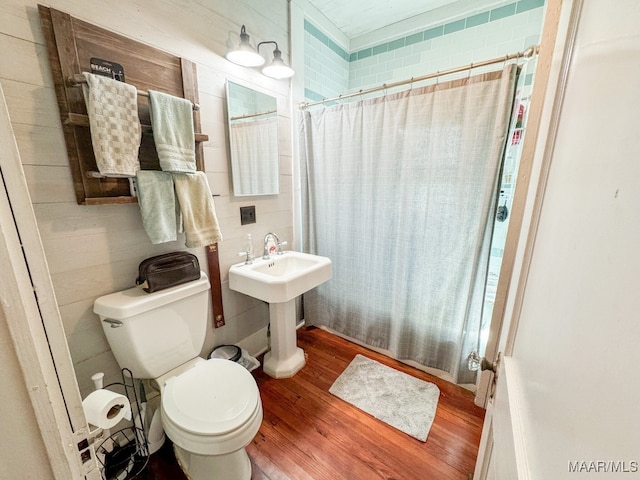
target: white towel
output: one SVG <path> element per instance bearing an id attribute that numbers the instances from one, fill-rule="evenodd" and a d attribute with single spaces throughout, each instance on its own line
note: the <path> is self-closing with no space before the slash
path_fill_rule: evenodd
<path id="1" fill-rule="evenodd" d="M 193 104 L 188 100 L 159 92 L 150 90 L 149 94 L 150 110 L 154 141 L 162 170 L 171 172 L 192 173 L 196 172 L 194 126 L 193 121 Z"/>
<path id="2" fill-rule="evenodd" d="M 137 90 L 134 86 L 105 77 L 83 72 L 87 83 L 82 85 L 89 119 L 92 143 L 98 169 L 102 175 L 113 177 L 133 177 L 140 168 L 138 157 L 141 135 L 141 131 L 137 105 Z"/>
<path id="3" fill-rule="evenodd" d="M 185 234 L 185 245 L 190 248 L 201 247 L 213 244 L 222 240 L 212 195 L 210 191 L 206 175 L 203 171 L 193 174 L 173 174 L 175 189 L 181 212 Z"/>
<path id="4" fill-rule="evenodd" d="M 171 173 L 151 170 L 139 170 L 136 179 L 138 195 L 138 202 L 141 212 L 143 225 L 152 243 L 158 244 L 177 240 L 177 219 L 174 186 Z"/>

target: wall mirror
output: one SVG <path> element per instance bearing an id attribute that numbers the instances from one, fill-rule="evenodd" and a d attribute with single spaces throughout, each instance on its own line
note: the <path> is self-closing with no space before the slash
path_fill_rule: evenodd
<path id="1" fill-rule="evenodd" d="M 279 169 L 277 117 L 277 98 L 227 80 L 227 107 L 231 166 L 234 196 L 274 195 L 279 193 Z"/>

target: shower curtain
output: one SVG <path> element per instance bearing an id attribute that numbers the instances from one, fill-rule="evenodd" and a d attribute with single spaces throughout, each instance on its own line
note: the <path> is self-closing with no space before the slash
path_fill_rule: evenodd
<path id="1" fill-rule="evenodd" d="M 466 357 L 478 347 L 481 312 L 498 179 L 511 111 L 517 67 L 509 64 L 502 70 L 361 101 L 302 112 L 300 130 L 302 190 L 303 250 L 328 257 L 333 261 L 334 278 L 304 295 L 304 318 L 309 324 L 324 325 L 371 346 L 389 350 L 394 357 L 413 361 L 450 373 L 456 383 L 474 383 L 476 374 L 466 369 Z"/>

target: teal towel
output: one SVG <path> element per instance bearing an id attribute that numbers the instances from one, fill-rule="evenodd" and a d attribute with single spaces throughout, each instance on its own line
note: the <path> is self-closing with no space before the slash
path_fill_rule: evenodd
<path id="1" fill-rule="evenodd" d="M 156 244 L 175 241 L 177 237 L 176 204 L 172 174 L 166 172 L 147 170 L 139 170 L 136 175 L 137 180 L 138 202 L 141 212 L 143 225 L 152 243 Z"/>
<path id="2" fill-rule="evenodd" d="M 154 140 L 161 167 L 163 171 L 182 173 L 192 173 L 196 172 L 194 127 L 193 120 L 193 104 L 188 100 L 159 92 L 150 90 L 149 95 L 151 121 Z"/>

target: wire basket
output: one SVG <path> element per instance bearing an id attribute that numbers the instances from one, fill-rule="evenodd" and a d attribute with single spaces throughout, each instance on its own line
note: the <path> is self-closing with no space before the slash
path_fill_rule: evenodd
<path id="1" fill-rule="evenodd" d="M 145 468 L 148 462 L 149 456 L 148 441 L 143 427 L 144 423 L 141 419 L 137 427 L 134 419 L 133 425 L 119 430 L 113 433 L 99 444 L 96 449 L 97 458 L 101 468 L 103 480 L 128 480 L 137 477 Z M 125 368 L 122 372 L 122 382 L 112 383 L 105 387 L 116 391 L 120 390 L 128 398 L 131 405 L 133 415 L 140 415 L 141 408 L 131 371 Z"/>

